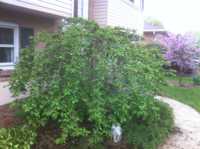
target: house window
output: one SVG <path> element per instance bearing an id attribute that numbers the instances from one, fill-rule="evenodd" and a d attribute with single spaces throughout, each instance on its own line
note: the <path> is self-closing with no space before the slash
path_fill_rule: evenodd
<path id="1" fill-rule="evenodd" d="M 74 17 L 78 17 L 78 3 L 79 1 L 78 0 L 74 0 Z"/>
<path id="2" fill-rule="evenodd" d="M 88 19 L 88 13 L 89 7 L 88 9 L 89 3 L 89 1 L 87 0 L 74 0 L 74 17 L 81 17 L 87 19 Z"/>
<path id="3" fill-rule="evenodd" d="M 141 10 L 144 10 L 144 0 L 141 0 L 140 3 Z"/>
<path id="4" fill-rule="evenodd" d="M 4 67 L 12 67 L 16 62 L 18 57 L 19 45 L 19 41 L 18 37 L 19 33 L 19 30 L 17 25 L 3 22 L 0 22 L 0 69 L 2 69 Z"/>
<path id="5" fill-rule="evenodd" d="M 14 56 L 13 58 L 14 54 L 14 30 L 12 29 L 4 28 L 0 28 L 0 63 L 9 63 L 14 62 Z"/>
<path id="6" fill-rule="evenodd" d="M 21 27 L 20 28 L 20 48 L 28 48 L 30 45 L 30 39 L 33 35 L 34 37 L 34 32 L 33 28 Z"/>

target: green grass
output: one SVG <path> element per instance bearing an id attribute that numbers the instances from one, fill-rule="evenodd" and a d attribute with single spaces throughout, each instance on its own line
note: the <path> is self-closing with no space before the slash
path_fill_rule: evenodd
<path id="1" fill-rule="evenodd" d="M 192 77 L 181 77 L 183 83 L 188 83 L 192 84 L 193 82 Z M 179 81 L 179 77 L 175 76 L 170 76 L 166 78 L 169 80 L 174 80 L 178 82 Z"/>
<path id="2" fill-rule="evenodd" d="M 177 100 L 190 106 L 194 108 L 198 111 L 200 112 L 200 87 L 195 86 L 191 88 L 185 88 L 181 87 L 171 84 L 162 87 L 161 95 L 169 97 Z M 190 78 L 183 78 L 183 82 L 186 83 L 192 83 L 192 79 Z M 173 78 L 175 77 L 167 79 L 169 80 L 173 80 L 177 81 L 177 78 Z"/>

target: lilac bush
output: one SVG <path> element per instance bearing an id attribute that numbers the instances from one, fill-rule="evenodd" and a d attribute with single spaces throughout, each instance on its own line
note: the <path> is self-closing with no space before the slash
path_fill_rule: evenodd
<path id="1" fill-rule="evenodd" d="M 164 55 L 165 59 L 169 62 L 172 68 L 176 70 L 179 75 L 183 75 L 188 73 L 192 73 L 195 72 L 198 67 L 200 63 L 200 49 L 198 48 L 197 47 L 197 42 L 198 42 L 193 35 L 189 34 L 181 35 L 182 34 L 175 35 L 177 34 L 171 34 L 171 33 L 166 36 L 163 36 L 159 38 L 160 43 L 167 49 L 164 53 Z"/>

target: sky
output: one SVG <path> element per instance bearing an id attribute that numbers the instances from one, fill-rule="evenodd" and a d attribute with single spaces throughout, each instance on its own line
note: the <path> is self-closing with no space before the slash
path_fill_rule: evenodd
<path id="1" fill-rule="evenodd" d="M 193 31 L 193 32 L 198 31 L 200 32 L 200 0 L 143 0 L 145 1 L 145 5 L 144 16 L 147 17 L 152 17 L 161 21 L 167 30 L 178 33 L 190 32 Z"/>

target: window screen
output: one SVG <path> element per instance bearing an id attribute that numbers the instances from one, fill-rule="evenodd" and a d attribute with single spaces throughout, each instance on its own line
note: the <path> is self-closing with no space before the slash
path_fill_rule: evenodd
<path id="1" fill-rule="evenodd" d="M 4 27 L 0 27 L 0 63 L 13 63 L 14 61 L 14 29 Z"/>
<path id="2" fill-rule="evenodd" d="M 34 30 L 31 28 L 21 27 L 20 30 L 20 47 L 22 48 L 26 48 L 30 46 L 30 36 L 31 38 L 34 34 Z"/>

